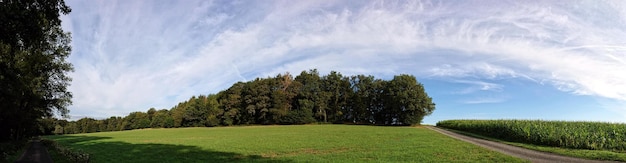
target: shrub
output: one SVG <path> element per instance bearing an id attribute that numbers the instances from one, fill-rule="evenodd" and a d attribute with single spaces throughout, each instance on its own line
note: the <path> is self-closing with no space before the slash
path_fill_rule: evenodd
<path id="1" fill-rule="evenodd" d="M 45 146 L 49 148 L 53 148 L 53 150 L 55 150 L 61 155 L 67 158 L 69 161 L 79 163 L 86 163 L 90 162 L 90 156 L 89 154 L 79 150 L 77 151 L 71 149 L 66 147 L 64 147 L 55 142 L 56 141 L 46 139 L 42 139 L 41 141 Z"/>
<path id="2" fill-rule="evenodd" d="M 20 151 L 20 149 L 25 147 L 26 143 L 25 141 L 15 141 L 11 142 L 0 142 L 0 162 L 10 162 L 15 161 L 10 159 L 16 159 L 12 157 L 18 157 L 19 153 L 16 152 Z"/>

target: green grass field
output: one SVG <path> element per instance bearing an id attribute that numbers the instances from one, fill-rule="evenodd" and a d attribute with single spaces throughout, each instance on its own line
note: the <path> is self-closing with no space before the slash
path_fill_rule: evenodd
<path id="1" fill-rule="evenodd" d="M 193 128 L 163 129 L 151 129 L 54 136 L 49 136 L 45 138 L 55 140 L 61 145 L 89 153 L 92 157 L 92 162 L 526 162 L 516 158 L 487 150 L 480 147 L 451 138 L 425 128 L 415 127 L 389 127 L 346 125 L 294 125 L 292 126 L 257 126 L 235 127 Z"/>

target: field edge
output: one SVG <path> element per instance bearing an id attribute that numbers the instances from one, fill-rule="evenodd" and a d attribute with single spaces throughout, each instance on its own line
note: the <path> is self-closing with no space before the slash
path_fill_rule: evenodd
<path id="1" fill-rule="evenodd" d="M 621 153 L 612 151 L 602 150 L 596 150 L 574 149 L 562 148 L 537 145 L 506 141 L 499 139 L 484 136 L 467 132 L 451 129 L 446 128 L 438 126 L 434 126 L 443 129 L 460 134 L 472 137 L 501 143 L 514 146 L 532 150 L 550 153 L 566 156 L 585 159 L 604 161 L 615 161 L 626 162 L 626 153 Z"/>

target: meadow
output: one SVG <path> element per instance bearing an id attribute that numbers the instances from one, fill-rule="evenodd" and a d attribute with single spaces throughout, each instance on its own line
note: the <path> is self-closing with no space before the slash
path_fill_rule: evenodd
<path id="1" fill-rule="evenodd" d="M 626 124 L 597 122 L 580 122 L 558 121 L 526 120 L 445 120 L 437 123 L 437 126 L 486 137 L 511 142 L 510 144 L 543 151 L 578 157 L 593 159 L 626 161 Z"/>
<path id="2" fill-rule="evenodd" d="M 231 127 L 156 129 L 148 129 L 112 132 L 48 136 L 44 138 L 54 140 L 61 145 L 76 150 L 80 150 L 90 154 L 92 162 L 460 162 L 526 162 L 526 161 L 492 151 L 448 137 L 426 128 L 416 127 L 396 127 L 345 125 L 292 125 L 288 126 L 253 126 Z"/>

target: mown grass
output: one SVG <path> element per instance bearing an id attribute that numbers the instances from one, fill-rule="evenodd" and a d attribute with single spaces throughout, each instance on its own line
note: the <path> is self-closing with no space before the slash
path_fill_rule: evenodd
<path id="1" fill-rule="evenodd" d="M 257 126 L 235 127 L 195 128 L 161 129 L 150 129 L 126 131 L 54 136 L 45 137 L 54 140 L 60 144 L 70 148 L 83 150 L 92 156 L 92 162 L 527 162 L 520 159 L 495 152 L 451 138 L 425 128 L 413 127 L 389 127 L 345 125 L 296 125 L 292 126 Z"/>
<path id="2" fill-rule="evenodd" d="M 512 145 L 535 150 L 559 154 L 574 157 L 598 160 L 626 161 L 626 151 L 623 150 L 626 145 L 624 134 L 626 134 L 626 124 L 605 123 L 597 122 L 577 122 L 555 121 L 523 120 L 448 120 L 437 123 L 437 126 L 455 130 L 457 132 L 467 135 L 501 142 Z"/>

